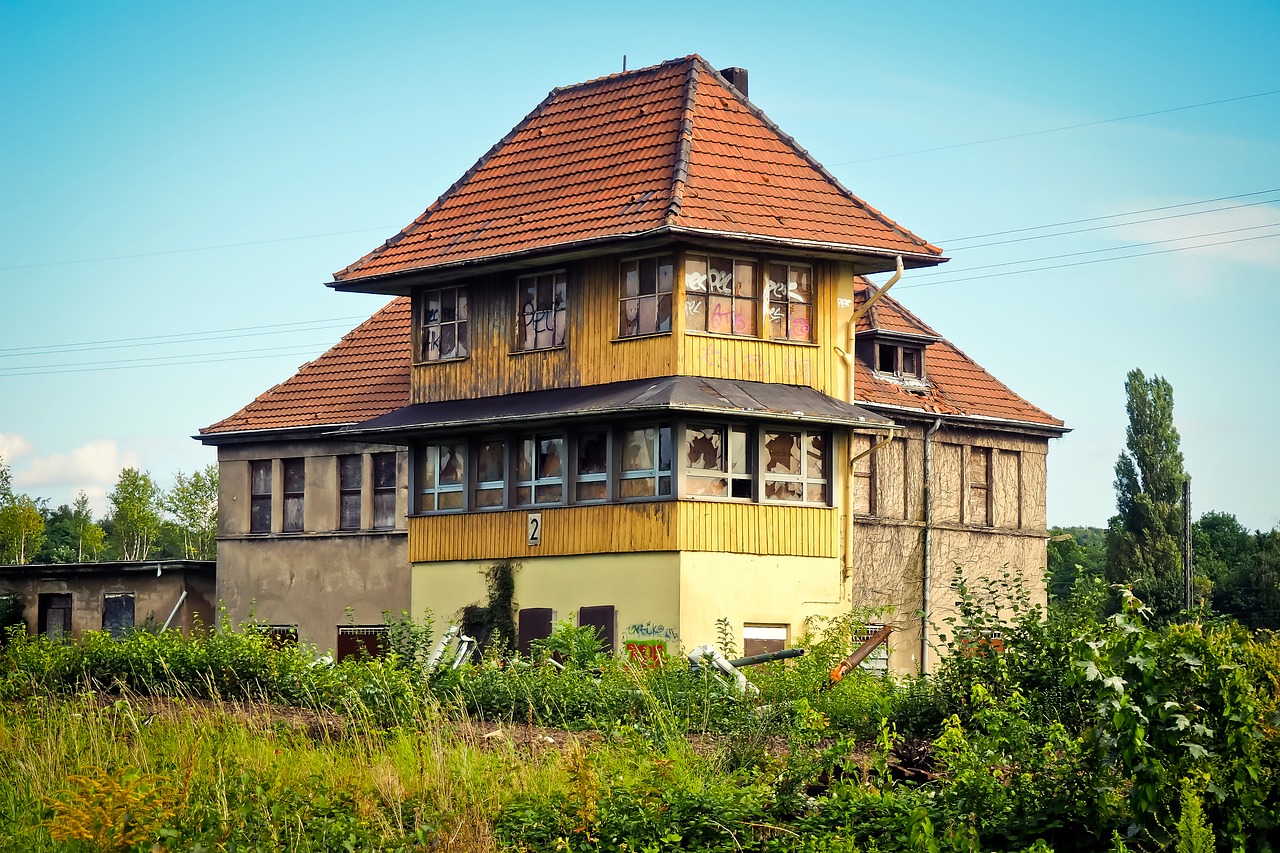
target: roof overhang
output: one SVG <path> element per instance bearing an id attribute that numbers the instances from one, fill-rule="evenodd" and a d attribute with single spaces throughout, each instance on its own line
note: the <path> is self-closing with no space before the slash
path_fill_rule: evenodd
<path id="1" fill-rule="evenodd" d="M 675 376 L 496 396 L 485 398 L 413 404 L 330 435 L 334 437 L 380 438 L 384 440 L 452 430 L 600 419 L 619 415 L 665 417 L 676 415 L 851 426 L 871 431 L 897 430 L 892 420 L 807 387 L 745 381 L 684 376 Z"/>
<path id="2" fill-rule="evenodd" d="M 898 420 L 908 420 L 926 422 L 933 422 L 940 419 L 946 424 L 962 427 L 989 429 L 1026 434 L 1033 434 L 1054 438 L 1060 437 L 1073 430 L 1065 426 L 978 415 L 941 413 L 901 406 L 868 402 L 863 404 L 869 410 L 883 413 Z"/>
<path id="3" fill-rule="evenodd" d="M 668 245 L 673 240 L 696 242 L 738 251 L 745 245 L 771 250 L 805 253 L 814 256 L 853 263 L 857 276 L 894 271 L 898 257 L 902 257 L 904 266 L 909 269 L 933 266 L 946 262 L 948 258 L 928 253 L 896 252 L 888 249 L 812 240 L 771 237 L 726 231 L 715 231 L 664 225 L 656 228 L 630 233 L 614 234 L 424 265 L 415 268 L 327 282 L 327 286 L 341 292 L 361 292 L 391 295 L 411 295 L 412 288 L 420 284 L 463 278 L 482 268 L 487 272 L 504 272 L 544 267 L 595 256 L 612 247 L 620 252 L 642 252 Z"/>

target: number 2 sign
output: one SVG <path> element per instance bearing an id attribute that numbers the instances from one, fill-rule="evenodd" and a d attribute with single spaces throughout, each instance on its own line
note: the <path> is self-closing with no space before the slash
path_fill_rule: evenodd
<path id="1" fill-rule="evenodd" d="M 539 512 L 527 514 L 527 546 L 540 546 L 542 535 L 542 514 Z"/>

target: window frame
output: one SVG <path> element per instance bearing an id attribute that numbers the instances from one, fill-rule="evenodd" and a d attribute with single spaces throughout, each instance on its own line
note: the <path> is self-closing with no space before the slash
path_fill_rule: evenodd
<path id="1" fill-rule="evenodd" d="M 357 531 L 362 529 L 363 479 L 364 458 L 362 454 L 340 454 L 337 459 L 338 493 L 339 497 L 338 512 L 338 531 Z M 347 504 L 351 498 L 355 498 L 355 513 L 354 524 L 348 523 Z M 355 465 L 355 480 L 353 485 L 347 477 L 347 465 Z"/>
<path id="2" fill-rule="evenodd" d="M 548 429 L 517 433 L 514 437 L 510 450 L 512 456 L 509 478 L 511 493 L 510 497 L 512 510 L 567 505 L 570 466 L 569 435 L 567 430 Z M 538 473 L 537 469 L 543 462 L 544 449 L 541 444 L 545 442 L 558 441 L 560 446 L 559 473 L 551 476 Z M 533 458 L 529 460 L 529 478 L 523 478 L 520 469 L 520 455 L 527 442 L 533 451 Z M 559 498 L 552 500 L 539 501 L 539 493 L 544 490 L 553 490 L 559 487 Z M 527 501 L 521 498 L 521 489 L 530 489 Z"/>
<path id="3" fill-rule="evenodd" d="M 283 515 L 281 525 L 281 533 L 302 533 L 305 529 L 306 457 L 289 457 L 281 460 L 282 476 Z M 292 488 L 291 477 L 294 473 L 299 477 L 297 488 Z"/>
<path id="4" fill-rule="evenodd" d="M 679 444 L 681 487 L 681 499 L 708 500 L 720 500 L 742 503 L 759 502 L 758 473 L 760 469 L 759 427 L 735 422 L 710 420 L 706 421 L 693 420 L 681 423 Z M 720 434 L 720 468 L 694 468 L 689 454 L 693 453 L 691 431 L 701 432 L 703 440 L 709 440 L 709 430 L 718 430 Z M 725 490 L 723 494 L 707 493 L 695 493 L 690 487 L 690 480 L 724 480 Z M 743 436 L 742 462 L 746 467 L 747 471 L 734 471 L 733 437 L 735 433 Z M 738 484 L 746 484 L 747 495 L 735 494 Z M 700 455 L 705 459 L 706 453 Z M 717 472 L 712 474 L 702 472 Z"/>
<path id="5" fill-rule="evenodd" d="M 616 481 L 616 502 L 624 503 L 659 500 L 673 497 L 676 491 L 675 455 L 675 441 L 676 431 L 670 422 L 657 421 L 623 425 L 616 430 L 618 448 L 616 465 L 612 468 L 613 473 L 610 479 Z M 652 465 L 647 468 L 626 469 L 627 436 L 632 432 L 654 430 L 654 434 L 648 448 Z M 647 495 L 626 495 L 626 482 L 652 481 L 654 491 Z M 664 469 L 662 456 L 664 433 L 667 444 L 666 466 Z M 666 492 L 661 491 L 664 478 L 666 482 Z"/>
<path id="6" fill-rule="evenodd" d="M 516 312 L 512 354 L 551 351 L 566 347 L 569 313 L 569 278 L 567 269 L 562 268 L 525 274 L 517 277 L 515 298 Z M 549 314 L 554 321 L 550 328 L 551 344 L 538 345 L 539 325 L 538 314 Z M 551 307 L 544 309 L 538 308 L 540 281 L 544 278 L 550 278 L 551 295 Z M 525 282 L 533 280 L 533 304 L 523 302 Z M 563 305 L 556 306 L 555 299 L 558 284 L 563 286 Z M 527 335 L 526 327 L 533 324 L 531 345 L 526 345 Z"/>
<path id="7" fill-rule="evenodd" d="M 397 471 L 398 467 L 398 454 L 394 451 L 379 451 L 371 454 L 370 467 L 372 481 L 373 503 L 372 530 L 395 530 L 397 519 L 397 512 L 396 508 L 398 489 Z M 380 483 L 380 466 L 389 464 L 390 474 L 388 483 Z M 390 503 L 389 517 L 384 519 L 380 509 L 389 497 Z"/>
<path id="8" fill-rule="evenodd" d="M 762 427 L 760 431 L 759 444 L 761 459 L 759 478 L 760 502 L 796 505 L 831 506 L 831 463 L 832 459 L 831 436 L 828 430 L 810 429 L 804 426 L 785 425 L 780 427 Z M 793 474 L 768 470 L 768 437 L 769 435 L 796 434 L 799 446 L 798 473 Z M 771 484 L 794 484 L 799 486 L 801 495 L 799 499 L 776 498 L 768 493 Z M 809 462 L 811 442 L 816 439 L 822 441 L 820 460 L 821 475 L 816 477 L 809 474 Z M 822 497 L 816 501 L 809 498 L 811 486 L 818 486 Z"/>
<path id="9" fill-rule="evenodd" d="M 994 459 L 993 448 L 970 445 L 965 454 L 965 493 L 964 520 L 967 525 L 986 528 L 993 527 L 992 482 Z M 974 480 L 974 464 L 977 459 L 983 460 L 984 474 L 979 483 Z M 979 518 L 974 506 L 981 506 L 981 517 Z"/>
<path id="10" fill-rule="evenodd" d="M 765 279 L 764 329 L 768 329 L 767 340 L 811 344 L 815 343 L 815 317 L 816 273 L 812 264 L 793 263 L 789 261 L 768 260 L 763 264 L 766 270 Z M 808 300 L 793 299 L 796 289 L 792 285 L 792 270 L 804 270 L 808 276 Z M 807 316 L 805 325 L 807 337 L 792 336 L 791 332 L 795 319 L 792 314 L 800 306 L 804 306 Z M 783 312 L 785 334 L 778 336 L 773 335 L 773 325 L 775 318 L 775 310 Z M 779 268 L 786 274 L 787 280 L 774 282 L 773 273 Z M 783 285 L 781 298 L 774 298 L 778 295 L 776 285 Z"/>
<path id="11" fill-rule="evenodd" d="M 414 364 L 445 363 L 466 360 L 471 356 L 469 284 L 463 283 L 422 289 L 415 297 L 414 350 Z M 443 330 L 447 327 L 453 327 L 453 355 L 446 355 L 442 352 L 431 358 L 427 349 L 430 338 L 428 330 L 434 328 L 438 330 L 437 349 L 442 349 L 439 345 L 443 340 Z M 451 296 L 454 304 L 453 319 L 449 320 L 444 319 L 444 309 L 440 309 L 441 317 L 433 321 L 426 315 L 432 294 L 436 294 L 437 302 L 443 307 L 447 293 Z M 463 315 L 459 316 L 459 304 Z M 459 344 L 462 350 L 459 354 Z"/>
<path id="12" fill-rule="evenodd" d="M 272 532 L 273 496 L 272 480 L 273 476 L 273 460 L 249 460 L 250 511 L 249 534 L 268 534 Z M 265 490 L 259 490 L 259 472 L 265 472 Z M 265 507 L 265 513 L 261 512 Z"/>
<path id="13" fill-rule="evenodd" d="M 871 355 L 873 360 L 872 367 L 877 375 L 907 382 L 919 382 L 925 380 L 925 354 L 927 347 L 924 343 L 916 344 L 894 340 L 876 339 L 871 342 L 873 347 Z M 915 363 L 915 372 L 906 372 L 903 366 L 906 353 L 911 353 Z M 893 365 L 887 370 L 883 365 L 883 357 L 886 352 L 892 353 Z"/>
<path id="14" fill-rule="evenodd" d="M 686 332 L 722 337 L 755 340 L 762 339 L 761 331 L 764 318 L 761 307 L 764 295 L 760 274 L 760 262 L 759 258 L 716 254 L 712 252 L 685 252 L 681 259 L 681 266 Z M 729 300 L 729 331 L 712 330 L 712 299 Z M 731 279 L 726 290 L 712 283 L 713 261 L 727 262 L 731 269 Z M 753 330 L 749 332 L 737 332 L 738 303 L 750 303 Z M 738 293 L 739 267 L 749 267 L 755 295 L 742 295 Z M 703 283 L 691 287 L 690 263 L 705 262 Z M 696 303 L 701 303 L 702 328 L 691 328 L 689 321 L 689 308 Z"/>
<path id="15" fill-rule="evenodd" d="M 469 512 L 468 483 L 471 474 L 468 459 L 470 452 L 469 440 L 464 437 L 442 437 L 417 443 L 413 446 L 412 485 L 412 511 L 414 515 L 454 514 Z M 443 484 L 440 477 L 441 451 L 443 447 L 461 447 L 461 474 L 457 482 Z M 424 486 L 424 450 L 433 449 L 431 486 Z M 457 493 L 461 494 L 460 506 L 441 508 L 441 495 L 451 495 Z M 422 497 L 427 494 L 432 494 L 432 508 L 422 509 Z"/>
<path id="16" fill-rule="evenodd" d="M 675 284 L 680 260 L 675 254 L 666 253 L 620 259 L 618 269 L 618 322 L 615 341 L 671 334 L 674 328 Z M 653 320 L 653 331 L 643 331 L 642 312 L 647 312 L 646 299 L 651 301 Z M 645 293 L 645 273 L 644 266 L 646 262 L 653 262 L 653 292 Z M 627 331 L 627 310 L 630 303 L 636 307 L 635 331 Z M 635 294 L 628 294 L 628 267 L 633 265 L 636 278 Z M 667 300 L 667 314 L 665 329 L 662 322 L 662 302 L 664 295 Z M 667 289 L 663 290 L 663 269 L 669 270 Z"/>

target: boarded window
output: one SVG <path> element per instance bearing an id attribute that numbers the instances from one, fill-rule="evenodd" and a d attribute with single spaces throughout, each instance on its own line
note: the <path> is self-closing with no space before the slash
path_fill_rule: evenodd
<path id="1" fill-rule="evenodd" d="M 250 533 L 266 533 L 271 531 L 272 497 L 272 460 L 256 460 L 250 462 L 251 495 L 250 500 Z"/>
<path id="2" fill-rule="evenodd" d="M 784 624 L 746 623 L 743 629 L 743 651 L 745 656 L 751 656 L 784 650 L 787 646 L 789 626 Z"/>
<path id="3" fill-rule="evenodd" d="M 672 492 L 672 430 L 664 424 L 625 429 L 623 434 L 620 490 L 622 499 L 661 496 L 670 496 Z"/>
<path id="4" fill-rule="evenodd" d="M 567 319 L 567 277 L 564 271 L 524 276 L 518 278 L 518 322 L 516 350 L 529 351 L 560 347 L 564 345 Z"/>
<path id="5" fill-rule="evenodd" d="M 361 487 L 363 476 L 363 458 L 359 455 L 340 456 L 338 462 L 339 475 L 340 515 L 339 525 L 341 530 L 358 530 L 361 526 Z"/>
<path id="6" fill-rule="evenodd" d="M 305 479 L 305 460 L 301 458 L 283 460 L 283 478 L 284 510 L 282 530 L 286 532 L 299 532 L 303 530 L 304 521 L 303 506 Z"/>
<path id="7" fill-rule="evenodd" d="M 371 625 L 367 626 L 341 626 L 337 628 L 336 660 L 341 661 L 349 657 L 364 658 L 382 657 L 386 650 L 387 627 L 383 625 Z"/>
<path id="8" fill-rule="evenodd" d="M 671 332 L 672 296 L 675 264 L 671 257 L 663 257 L 623 261 L 620 266 L 620 286 L 619 337 L 626 337 Z"/>
<path id="9" fill-rule="evenodd" d="M 468 291 L 465 285 L 423 291 L 419 299 L 419 346 L 420 360 L 430 362 L 466 358 L 469 353 L 469 322 Z"/>
<path id="10" fill-rule="evenodd" d="M 272 648 L 276 649 L 297 647 L 298 643 L 298 631 L 296 625 L 264 625 L 257 628 L 259 632 L 266 636 L 268 645 Z"/>
<path id="11" fill-rule="evenodd" d="M 755 264 L 747 261 L 705 256 L 691 256 L 685 259 L 686 325 L 688 330 L 727 335 L 757 336 L 759 327 L 759 289 Z"/>
<path id="12" fill-rule="evenodd" d="M 550 608 L 521 608 L 518 613 L 517 644 L 517 649 L 521 655 L 528 655 L 531 650 L 531 645 L 534 640 L 545 638 L 551 636 L 554 619 L 554 611 Z"/>
<path id="13" fill-rule="evenodd" d="M 135 595 L 131 592 L 125 593 L 109 593 L 104 596 L 103 609 L 103 630 L 107 632 L 114 638 L 119 638 L 135 626 Z"/>
<path id="14" fill-rule="evenodd" d="M 807 266 L 773 263 L 768 266 L 768 308 L 769 338 L 781 340 L 813 341 L 812 319 L 813 303 L 812 269 Z"/>
<path id="15" fill-rule="evenodd" d="M 617 615 L 616 608 L 612 605 L 582 607 L 578 612 L 578 626 L 594 626 L 604 651 L 610 654 L 616 653 L 616 627 Z"/>
<path id="16" fill-rule="evenodd" d="M 968 479 L 968 500 L 966 510 L 966 520 L 970 525 L 990 526 L 990 490 L 991 452 L 990 448 L 970 447 L 969 452 Z"/>
<path id="17" fill-rule="evenodd" d="M 57 593 L 40 593 L 38 597 L 38 632 L 55 639 L 69 638 L 72 630 L 72 595 Z"/>

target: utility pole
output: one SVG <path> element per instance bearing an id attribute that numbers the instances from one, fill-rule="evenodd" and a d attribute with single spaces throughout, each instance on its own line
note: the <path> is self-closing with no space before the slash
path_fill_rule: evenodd
<path id="1" fill-rule="evenodd" d="M 1193 604 L 1193 585 L 1194 563 L 1191 509 L 1191 476 L 1185 476 L 1183 484 L 1182 507 L 1183 511 L 1183 545 L 1182 549 L 1184 590 L 1184 603 L 1185 609 L 1190 610 Z"/>

